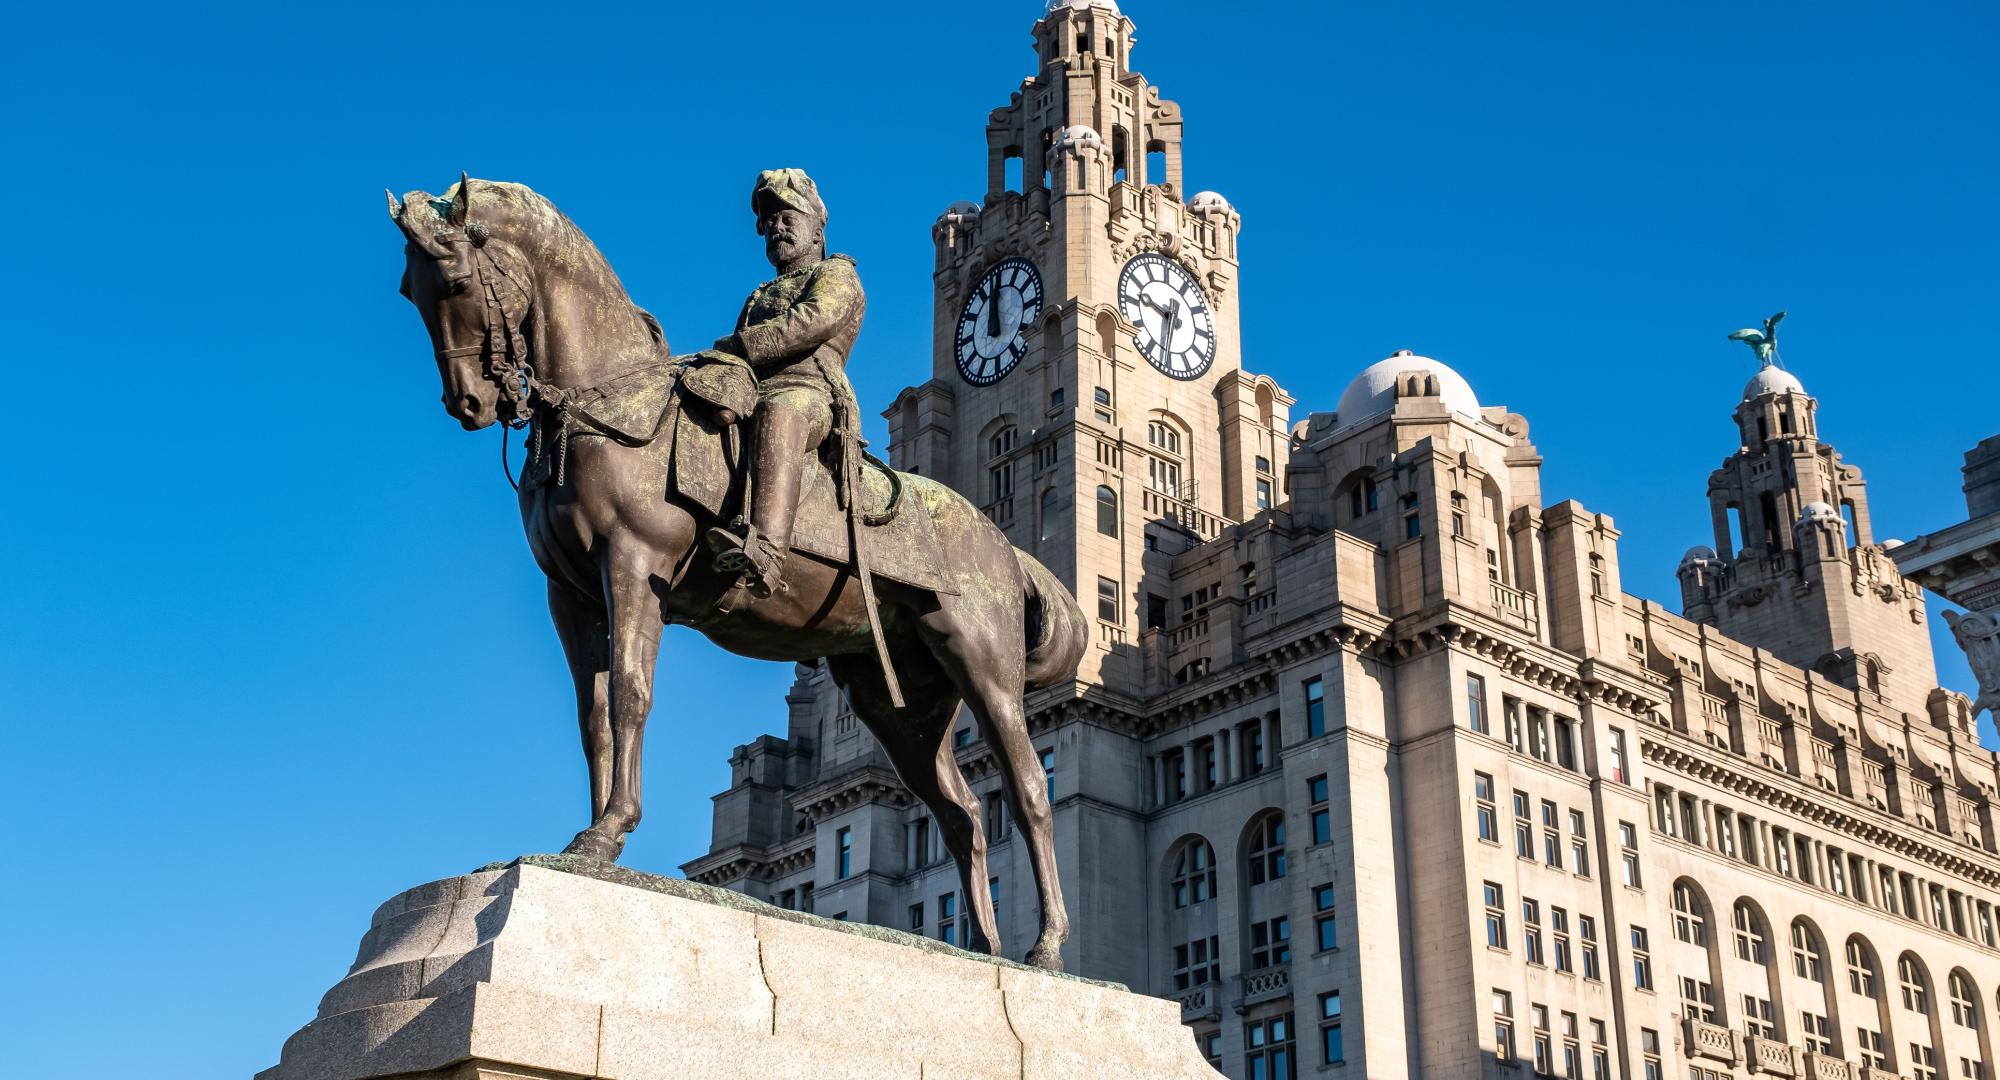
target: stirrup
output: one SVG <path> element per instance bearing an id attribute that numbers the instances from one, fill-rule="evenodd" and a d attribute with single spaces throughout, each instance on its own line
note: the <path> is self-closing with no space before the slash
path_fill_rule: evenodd
<path id="1" fill-rule="evenodd" d="M 706 533 L 706 542 L 714 553 L 713 568 L 719 572 L 731 574 L 739 574 L 754 568 L 755 561 L 750 549 L 754 532 L 749 536 L 744 536 L 722 527 L 713 527 Z"/>

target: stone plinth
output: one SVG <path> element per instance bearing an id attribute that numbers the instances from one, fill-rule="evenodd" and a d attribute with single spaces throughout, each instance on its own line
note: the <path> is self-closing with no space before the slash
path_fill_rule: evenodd
<path id="1" fill-rule="evenodd" d="M 1211 1080 L 1218 1075 L 1202 1060 L 1174 1002 L 956 950 L 929 939 L 777 909 L 732 892 L 572 858 L 537 856 L 409 890 L 378 909 L 349 974 L 323 997 L 317 1018 L 286 1041 L 280 1063 L 257 1080 L 502 1080 L 677 1080 L 713 1076 L 785 1080 L 1064 1080 L 1082 1077 L 1143 1080 Z"/>

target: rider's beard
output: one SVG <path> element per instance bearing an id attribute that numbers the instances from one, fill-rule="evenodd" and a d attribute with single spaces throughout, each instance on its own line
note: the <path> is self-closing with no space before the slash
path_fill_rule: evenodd
<path id="1" fill-rule="evenodd" d="M 788 231 L 779 231 L 769 235 L 767 239 L 767 255 L 775 261 L 784 262 L 796 257 L 800 252 L 801 238 L 795 233 Z"/>

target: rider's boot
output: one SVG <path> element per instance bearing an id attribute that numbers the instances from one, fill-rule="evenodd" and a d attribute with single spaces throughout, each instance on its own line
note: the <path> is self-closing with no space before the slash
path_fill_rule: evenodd
<path id="1" fill-rule="evenodd" d="M 800 463 L 812 449 L 806 445 L 810 435 L 809 418 L 793 408 L 769 407 L 759 410 L 754 461 L 755 474 L 747 531 L 741 536 L 724 529 L 711 529 L 707 540 L 717 553 L 714 564 L 718 572 L 742 574 L 744 587 L 756 597 L 766 597 L 781 586 L 781 568 L 789 554 L 791 534 L 804 473 Z"/>

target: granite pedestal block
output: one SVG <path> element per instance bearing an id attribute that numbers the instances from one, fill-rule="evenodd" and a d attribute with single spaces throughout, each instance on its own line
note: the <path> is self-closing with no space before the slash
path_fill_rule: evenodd
<path id="1" fill-rule="evenodd" d="M 735 893 L 570 857 L 534 856 L 409 890 L 378 909 L 351 971 L 323 997 L 317 1018 L 286 1041 L 280 1062 L 257 1080 L 514 1080 L 661 1080 L 728 1076 L 789 1080 L 1213 1080 L 1173 1002 L 950 948 L 930 939 L 778 909 Z"/>

